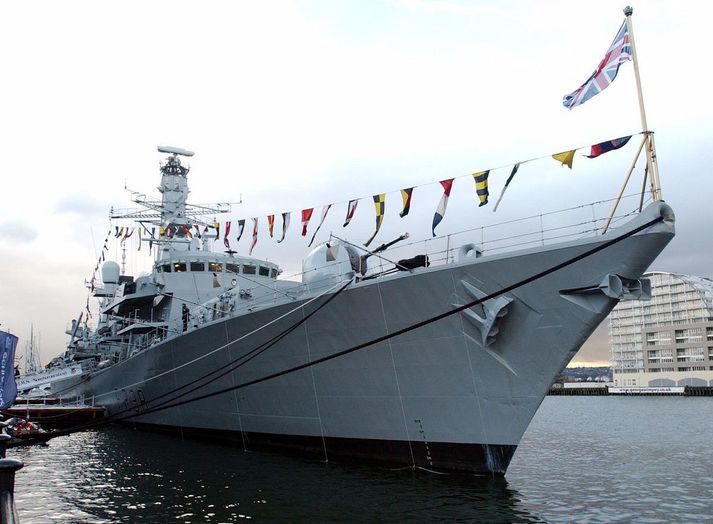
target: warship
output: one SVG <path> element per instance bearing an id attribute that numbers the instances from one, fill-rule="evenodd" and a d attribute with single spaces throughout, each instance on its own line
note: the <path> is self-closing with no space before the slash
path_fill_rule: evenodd
<path id="1" fill-rule="evenodd" d="M 194 153 L 179 148 L 159 147 L 168 156 L 161 166 L 160 201 L 134 193 L 132 200 L 145 210 L 112 215 L 112 219 L 135 219 L 155 257 L 149 272 L 134 278 L 110 260 L 101 267 L 101 286 L 90 286 L 100 311 L 94 328 L 80 315 L 68 329 L 68 348 L 42 371 L 23 378 L 22 389 L 39 388 L 64 401 L 105 407 L 109 420 L 156 430 L 230 441 L 245 450 L 270 448 L 310 454 L 327 461 L 336 458 L 383 461 L 423 469 L 503 476 L 524 433 L 554 380 L 619 300 L 650 299 L 651 285 L 642 275 L 674 236 L 674 211 L 662 200 L 654 138 L 646 122 L 631 21 L 632 8 L 626 7 L 625 20 L 599 66 L 583 85 L 562 100 L 569 110 L 603 91 L 615 78 L 622 62 L 633 60 L 643 139 L 606 223 L 600 228 L 592 210 L 594 228 L 566 236 L 561 226 L 549 241 L 525 242 L 523 235 L 510 235 L 510 250 L 475 243 L 476 233 L 448 236 L 446 250 L 423 252 L 428 242 L 403 243 L 407 233 L 374 249 L 359 245 L 332 235 L 307 254 L 299 274 L 287 278 L 276 263 L 228 251 L 212 252 L 219 230 L 202 218 L 226 210 L 222 207 L 188 205 L 188 168 L 182 161 Z M 635 213 L 614 216 L 637 160 L 645 147 L 644 187 Z M 624 146 L 631 136 L 593 145 L 589 158 Z M 552 156 L 571 167 L 574 150 Z M 651 186 L 651 202 L 643 206 L 647 180 Z M 446 210 L 443 198 L 432 227 Z M 520 164 L 508 177 L 495 209 Z"/>
<path id="2" fill-rule="evenodd" d="M 492 253 L 471 242 L 449 247 L 451 255 L 437 263 L 423 254 L 400 260 L 391 267 L 370 267 L 370 260 L 385 254 L 396 240 L 371 251 L 334 237 L 308 252 L 298 278 L 284 279 L 277 264 L 233 252 L 211 252 L 216 234 L 190 235 L 203 213 L 221 210 L 188 205 L 188 168 L 181 159 L 194 153 L 175 147 L 158 147 L 167 156 L 161 165 L 161 201 L 135 198 L 147 211 L 130 215 L 148 232 L 147 224 L 156 224 L 164 234 L 144 237 L 156 253 L 151 271 L 138 277 L 122 274 L 118 262 L 106 261 L 101 268 L 102 283 L 92 291 L 100 306 L 95 329 L 79 316 L 68 330 L 68 348 L 40 373 L 52 378 L 25 377 L 24 388 L 43 383 L 50 396 L 106 407 L 108 419 L 150 429 L 231 441 L 243 449 L 274 449 L 311 454 L 325 460 L 340 458 L 383 461 L 434 470 L 503 475 L 530 421 L 553 382 L 597 326 L 620 300 L 647 298 L 651 284 L 641 276 L 674 235 L 674 213 L 665 202 L 655 199 L 637 214 L 603 233 L 552 244 Z"/>

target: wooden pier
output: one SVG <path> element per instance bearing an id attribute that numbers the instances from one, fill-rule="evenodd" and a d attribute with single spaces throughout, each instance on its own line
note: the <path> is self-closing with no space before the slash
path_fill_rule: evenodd
<path id="1" fill-rule="evenodd" d="M 555 384 L 551 388 L 548 394 L 560 396 L 668 396 L 702 396 L 709 397 L 713 396 L 713 386 L 688 386 L 654 387 L 630 387 L 622 388 L 602 386 L 568 388 L 559 386 Z"/>
<path id="2" fill-rule="evenodd" d="M 35 423 L 46 429 L 62 429 L 89 423 L 103 419 L 106 415 L 106 411 L 104 407 L 88 406 L 65 406 L 57 404 L 35 404 L 29 403 L 24 405 L 20 404 L 4 410 L 5 413 L 17 417 L 27 419 Z"/>
<path id="3" fill-rule="evenodd" d="M 608 395 L 608 389 L 605 387 L 577 388 L 561 388 L 552 387 L 549 392 L 549 395 L 576 396 L 595 396 Z"/>

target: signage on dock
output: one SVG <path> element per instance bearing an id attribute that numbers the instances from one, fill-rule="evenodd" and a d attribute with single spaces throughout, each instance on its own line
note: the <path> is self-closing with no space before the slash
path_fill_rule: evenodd
<path id="1" fill-rule="evenodd" d="M 641 395 L 664 394 L 670 394 L 679 395 L 684 394 L 685 387 L 681 386 L 663 386 L 659 387 L 609 387 L 609 394 Z"/>
<path id="2" fill-rule="evenodd" d="M 81 373 L 81 365 L 74 365 L 69 367 L 53 370 L 47 370 L 34 374 L 21 376 L 16 378 L 17 389 L 20 391 L 24 391 L 50 384 L 56 381 L 80 375 Z"/>

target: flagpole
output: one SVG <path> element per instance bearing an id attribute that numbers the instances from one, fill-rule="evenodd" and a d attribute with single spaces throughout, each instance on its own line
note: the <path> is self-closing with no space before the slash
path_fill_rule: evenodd
<path id="1" fill-rule="evenodd" d="M 644 146 L 647 142 L 647 135 L 644 136 L 631 165 L 611 210 L 610 214 L 602 230 L 602 235 L 606 233 L 610 225 L 628 183 L 631 175 L 635 167 Z"/>
<path id="2" fill-rule="evenodd" d="M 644 197 L 646 189 L 646 185 L 648 176 L 648 170 L 645 170 L 643 179 L 642 184 L 641 194 L 640 195 L 639 212 L 641 212 L 643 208 Z"/>
<path id="3" fill-rule="evenodd" d="M 650 135 L 652 158 L 652 162 L 654 170 L 651 176 L 655 176 L 656 180 L 657 187 L 658 189 L 659 199 L 661 199 L 661 186 L 659 174 L 658 163 L 656 151 L 654 134 L 652 132 Z"/>
<path id="4" fill-rule="evenodd" d="M 644 105 L 634 36 L 632 19 L 633 9 L 630 5 L 624 8 L 624 13 L 626 17 L 626 23 L 631 45 L 632 57 L 635 75 L 639 105 L 642 126 L 646 139 L 646 146 L 647 164 L 650 174 L 651 187 L 654 200 L 661 200 L 661 195 L 660 182 L 657 175 L 658 171 L 656 164 L 656 157 L 653 139 L 648 128 Z"/>

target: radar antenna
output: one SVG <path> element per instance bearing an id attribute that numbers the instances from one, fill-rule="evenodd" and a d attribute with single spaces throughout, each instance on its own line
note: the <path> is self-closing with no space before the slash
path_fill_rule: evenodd
<path id="1" fill-rule="evenodd" d="M 187 176 L 190 170 L 190 166 L 182 164 L 179 156 L 189 157 L 193 156 L 194 152 L 171 146 L 158 146 L 158 151 L 170 155 L 161 163 L 160 168 L 162 176 L 161 184 L 158 188 L 162 195 L 161 200 L 148 198 L 145 194 L 127 189 L 131 194 L 131 201 L 144 208 L 136 210 L 112 210 L 110 214 L 110 219 L 134 219 L 148 232 L 147 223 L 159 226 L 170 232 L 164 239 L 146 238 L 143 240 L 158 243 L 187 243 L 190 229 L 194 225 L 210 225 L 198 217 L 226 213 L 231 211 L 230 203 L 219 203 L 206 206 L 187 204 L 188 193 Z"/>
<path id="2" fill-rule="evenodd" d="M 190 157 L 194 155 L 194 152 L 186 150 L 181 148 L 170 146 L 157 146 L 157 150 L 162 153 L 167 153 L 175 155 L 181 155 Z"/>

